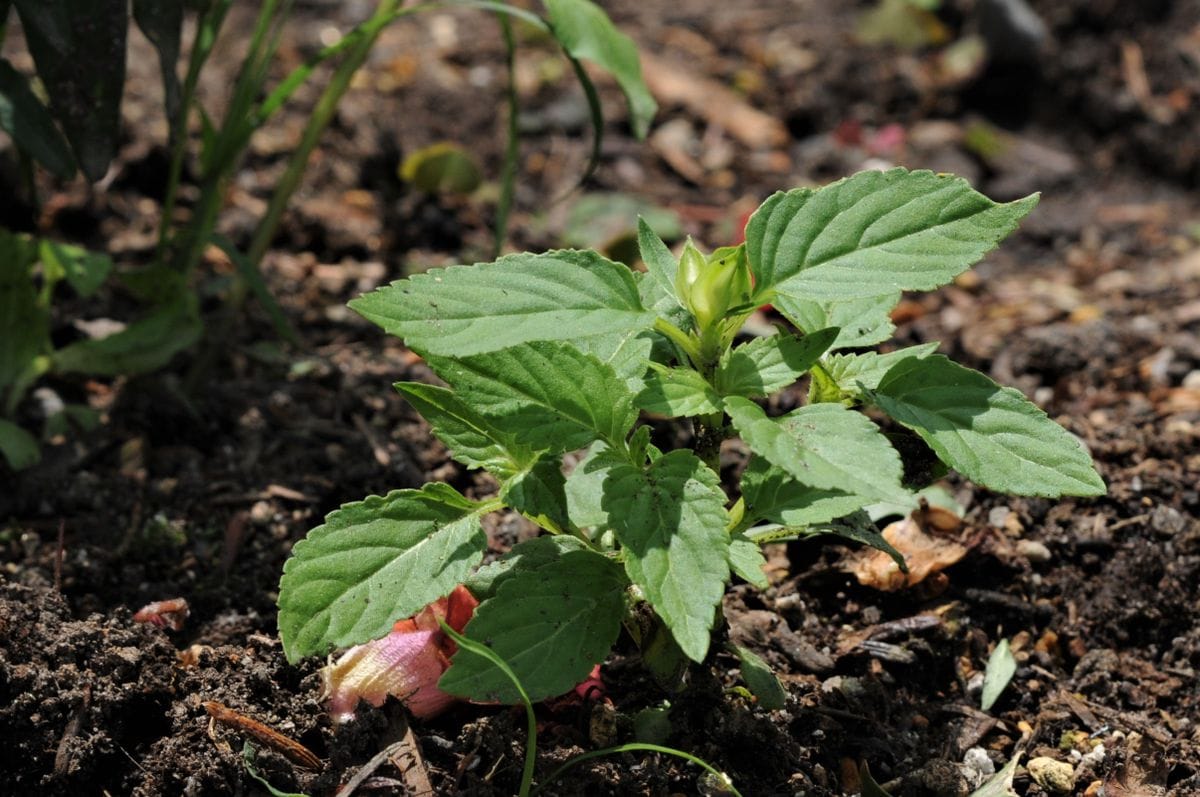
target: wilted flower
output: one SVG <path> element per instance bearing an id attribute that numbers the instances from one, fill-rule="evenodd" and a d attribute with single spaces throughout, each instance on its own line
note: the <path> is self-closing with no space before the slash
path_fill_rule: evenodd
<path id="1" fill-rule="evenodd" d="M 390 694 L 402 700 L 414 716 L 424 718 L 435 716 L 458 699 L 438 689 L 437 682 L 450 664 L 450 659 L 458 647 L 440 628 L 438 620 L 443 619 L 452 629 L 462 632 L 479 602 L 461 584 L 447 597 L 434 602 L 413 617 L 397 622 L 386 637 L 349 649 L 334 663 L 322 671 L 331 714 L 336 722 L 350 721 L 360 698 L 375 706 L 381 706 Z"/>

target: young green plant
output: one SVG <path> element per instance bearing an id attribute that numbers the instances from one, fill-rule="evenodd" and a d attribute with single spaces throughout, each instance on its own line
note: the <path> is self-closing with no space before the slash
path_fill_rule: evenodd
<path id="1" fill-rule="evenodd" d="M 939 461 L 988 489 L 1032 496 L 1096 496 L 1106 490 L 1084 446 L 1024 396 L 921 345 L 880 354 L 860 351 L 888 339 L 893 328 L 889 316 L 903 291 L 929 290 L 947 283 L 997 245 L 1036 204 L 1036 196 L 998 205 L 954 176 L 895 169 L 861 173 L 825 187 L 776 193 L 752 215 L 744 244 L 705 254 L 689 242 L 678 260 L 644 223 L 638 240 L 647 271 L 638 273 L 588 250 L 509 255 L 492 263 L 430 270 L 356 299 L 350 306 L 418 351 L 447 386 L 403 382 L 396 386 L 463 466 L 488 470 L 500 485 L 494 498 L 472 501 L 442 483 L 344 505 L 296 546 L 280 581 L 279 626 L 286 656 L 293 661 L 385 635 L 395 623 L 463 583 L 481 602 L 465 632 L 504 660 L 534 700 L 564 693 L 607 656 L 624 623 L 653 671 L 666 681 L 685 663 L 705 660 L 730 576 L 764 586 L 762 541 L 832 532 L 895 553 L 862 510 L 880 501 L 912 507 L 923 481 L 906 481 L 906 460 L 890 441 L 902 430 Z M 506 675 L 481 657 L 457 655 L 438 687 L 476 701 L 515 703 L 521 698 Z M 518 511 L 545 531 L 483 568 L 485 513 Z M 770 302 L 795 328 L 738 344 L 734 337 L 754 308 Z M 666 452 L 652 443 L 650 418 L 690 419 L 694 445 Z M 722 485 L 718 467 L 722 442 L 736 435 L 752 453 L 739 484 Z M 809 376 L 808 402 L 775 418 L 761 400 Z M 889 417 L 895 428 L 885 435 L 867 408 Z"/>

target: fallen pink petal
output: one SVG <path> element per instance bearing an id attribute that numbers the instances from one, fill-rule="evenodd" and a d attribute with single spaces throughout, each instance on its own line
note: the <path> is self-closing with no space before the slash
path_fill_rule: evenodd
<path id="1" fill-rule="evenodd" d="M 167 600 L 153 602 L 144 606 L 134 614 L 133 621 L 141 623 L 147 623 L 162 628 L 168 628 L 174 631 L 178 631 L 182 629 L 189 613 L 188 602 L 182 598 L 176 598 Z"/>
<path id="2" fill-rule="evenodd" d="M 440 628 L 437 620 L 444 619 L 451 628 L 461 632 L 470 619 L 478 602 L 464 586 L 458 586 L 450 595 L 431 604 L 413 617 L 397 622 L 390 633 L 381 639 L 349 649 L 333 664 L 325 668 L 323 673 L 330 711 L 336 722 L 352 720 L 359 699 L 380 707 L 390 695 L 401 700 L 415 717 L 432 718 L 459 699 L 437 689 L 437 682 L 450 664 L 450 658 L 458 647 Z"/>

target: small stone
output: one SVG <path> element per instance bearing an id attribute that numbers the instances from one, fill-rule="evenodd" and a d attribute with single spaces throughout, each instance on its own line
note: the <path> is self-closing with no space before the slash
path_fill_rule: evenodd
<path id="1" fill-rule="evenodd" d="M 1186 530 L 1187 520 L 1184 515 L 1172 507 L 1164 505 L 1158 505 L 1151 511 L 1150 526 L 1160 536 L 1165 538 L 1175 536 Z"/>
<path id="2" fill-rule="evenodd" d="M 1070 764 L 1058 761 L 1049 757 L 1042 756 L 1031 759 L 1028 763 L 1026 768 L 1031 778 L 1044 789 L 1055 794 L 1068 794 L 1074 789 L 1075 772 Z"/>
<path id="3" fill-rule="evenodd" d="M 250 511 L 250 520 L 256 525 L 265 525 L 270 522 L 274 515 L 274 509 L 272 503 L 261 499 L 253 504 Z"/>
<path id="4" fill-rule="evenodd" d="M 995 765 L 988 755 L 985 749 L 978 747 L 972 747 L 964 755 L 961 767 L 964 776 L 970 784 L 972 789 L 976 789 L 995 773 Z"/>
<path id="5" fill-rule="evenodd" d="M 1020 540 L 1016 545 L 1016 549 L 1019 555 L 1025 558 L 1032 563 L 1045 563 L 1050 561 L 1053 557 L 1052 553 L 1047 546 L 1040 542 L 1033 540 Z"/>

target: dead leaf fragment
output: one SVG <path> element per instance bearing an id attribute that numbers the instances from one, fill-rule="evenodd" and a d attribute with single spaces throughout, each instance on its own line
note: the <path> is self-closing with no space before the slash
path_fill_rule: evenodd
<path id="1" fill-rule="evenodd" d="M 710 124 L 720 126 L 741 143 L 753 149 L 762 149 L 782 146 L 788 139 L 788 132 L 781 121 L 770 115 L 753 107 L 731 88 L 644 52 L 641 56 L 644 80 L 661 106 L 681 105 Z"/>
<path id="2" fill-rule="evenodd" d="M 863 585 L 886 591 L 895 591 L 914 586 L 961 560 L 968 550 L 964 545 L 946 538 L 933 536 L 924 530 L 915 518 L 911 517 L 888 525 L 882 533 L 884 538 L 904 556 L 909 572 L 904 574 L 888 554 L 871 549 L 864 550 L 847 559 L 846 567 Z"/>

